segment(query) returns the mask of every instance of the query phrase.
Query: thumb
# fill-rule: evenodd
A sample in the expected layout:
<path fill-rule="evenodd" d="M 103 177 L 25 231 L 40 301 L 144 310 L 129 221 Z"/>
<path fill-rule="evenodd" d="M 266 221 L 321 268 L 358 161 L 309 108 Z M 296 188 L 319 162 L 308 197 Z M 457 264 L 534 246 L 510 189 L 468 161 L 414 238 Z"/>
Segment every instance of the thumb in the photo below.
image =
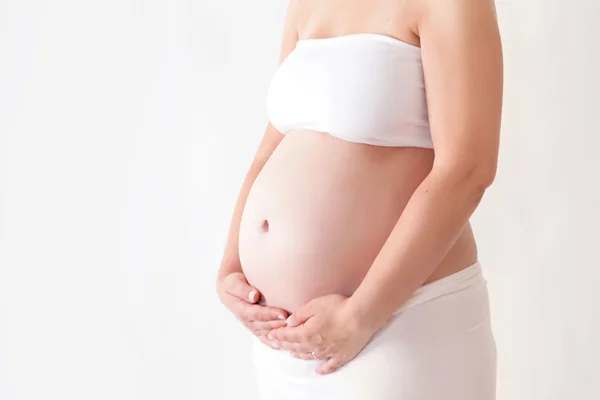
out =
<path fill-rule="evenodd" d="M 315 314 L 315 308 L 313 302 L 309 302 L 299 308 L 288 317 L 286 321 L 288 327 L 292 327 L 300 325 L 305 322 Z"/>
<path fill-rule="evenodd" d="M 260 292 L 255 288 L 249 285 L 243 273 L 234 273 L 227 277 L 228 281 L 225 286 L 228 293 L 245 301 L 251 303 L 255 303 L 259 300 L 260 296 Z"/>

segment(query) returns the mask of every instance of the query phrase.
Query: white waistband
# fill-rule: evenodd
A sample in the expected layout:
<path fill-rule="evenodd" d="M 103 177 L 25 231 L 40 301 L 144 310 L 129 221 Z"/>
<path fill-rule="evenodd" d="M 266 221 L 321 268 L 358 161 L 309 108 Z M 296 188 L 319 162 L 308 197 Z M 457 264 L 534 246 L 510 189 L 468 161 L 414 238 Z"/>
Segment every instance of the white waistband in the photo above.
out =
<path fill-rule="evenodd" d="M 478 261 L 470 266 L 453 274 L 422 286 L 418 289 L 415 292 L 394 314 L 404 311 L 407 309 L 434 299 L 446 295 L 460 291 L 479 283 L 486 283 L 482 273 L 481 263 Z"/>

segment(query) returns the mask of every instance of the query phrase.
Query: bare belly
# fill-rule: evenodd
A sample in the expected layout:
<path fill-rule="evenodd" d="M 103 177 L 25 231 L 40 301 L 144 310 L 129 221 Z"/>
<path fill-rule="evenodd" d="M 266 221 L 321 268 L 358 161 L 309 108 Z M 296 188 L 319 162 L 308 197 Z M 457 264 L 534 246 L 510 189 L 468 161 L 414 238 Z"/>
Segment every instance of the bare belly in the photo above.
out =
<path fill-rule="evenodd" d="M 323 133 L 308 131 L 294 131 L 287 134 L 275 150 L 252 186 L 243 212 L 239 234 L 239 254 L 242 268 L 250 284 L 259 289 L 263 296 L 262 303 L 283 308 L 291 312 L 315 297 L 333 293 L 351 295 L 361 282 L 396 223 L 410 197 L 431 169 L 433 161 L 432 149 L 381 147 L 347 142 Z M 467 266 L 474 257 L 474 242 L 470 228 L 457 243 L 462 248 L 458 255 L 448 255 L 454 261 L 434 275 L 441 277 Z"/>

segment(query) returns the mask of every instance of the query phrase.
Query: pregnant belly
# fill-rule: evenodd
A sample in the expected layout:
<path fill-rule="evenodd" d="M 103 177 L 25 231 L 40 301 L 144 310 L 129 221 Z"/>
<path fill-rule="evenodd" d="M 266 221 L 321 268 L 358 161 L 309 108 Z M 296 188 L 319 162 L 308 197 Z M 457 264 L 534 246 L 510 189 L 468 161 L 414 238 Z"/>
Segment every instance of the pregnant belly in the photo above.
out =
<path fill-rule="evenodd" d="M 395 225 L 408 199 L 430 170 L 433 158 L 432 150 L 412 148 L 387 148 L 346 142 L 323 133 L 303 131 L 288 133 L 275 150 L 256 179 L 249 193 L 240 224 L 239 239 L 239 254 L 242 268 L 250 284 L 258 288 L 263 296 L 261 303 L 284 308 L 291 312 L 315 297 L 333 293 L 351 295 L 360 283 Z"/>

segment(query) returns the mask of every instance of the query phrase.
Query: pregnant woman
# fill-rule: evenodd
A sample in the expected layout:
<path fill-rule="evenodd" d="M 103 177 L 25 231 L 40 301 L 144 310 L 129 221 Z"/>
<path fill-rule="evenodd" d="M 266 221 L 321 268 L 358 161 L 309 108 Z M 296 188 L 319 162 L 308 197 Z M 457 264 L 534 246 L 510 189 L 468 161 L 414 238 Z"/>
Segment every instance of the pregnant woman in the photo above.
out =
<path fill-rule="evenodd" d="M 496 348 L 490 322 L 488 293 L 469 219 L 496 175 L 502 102 L 502 53 L 495 6 L 491 0 L 291 0 L 287 13 L 279 67 L 272 79 L 267 98 L 269 123 L 238 197 L 216 285 L 221 301 L 255 334 L 253 357 L 260 400 L 491 400 L 495 398 Z"/>

